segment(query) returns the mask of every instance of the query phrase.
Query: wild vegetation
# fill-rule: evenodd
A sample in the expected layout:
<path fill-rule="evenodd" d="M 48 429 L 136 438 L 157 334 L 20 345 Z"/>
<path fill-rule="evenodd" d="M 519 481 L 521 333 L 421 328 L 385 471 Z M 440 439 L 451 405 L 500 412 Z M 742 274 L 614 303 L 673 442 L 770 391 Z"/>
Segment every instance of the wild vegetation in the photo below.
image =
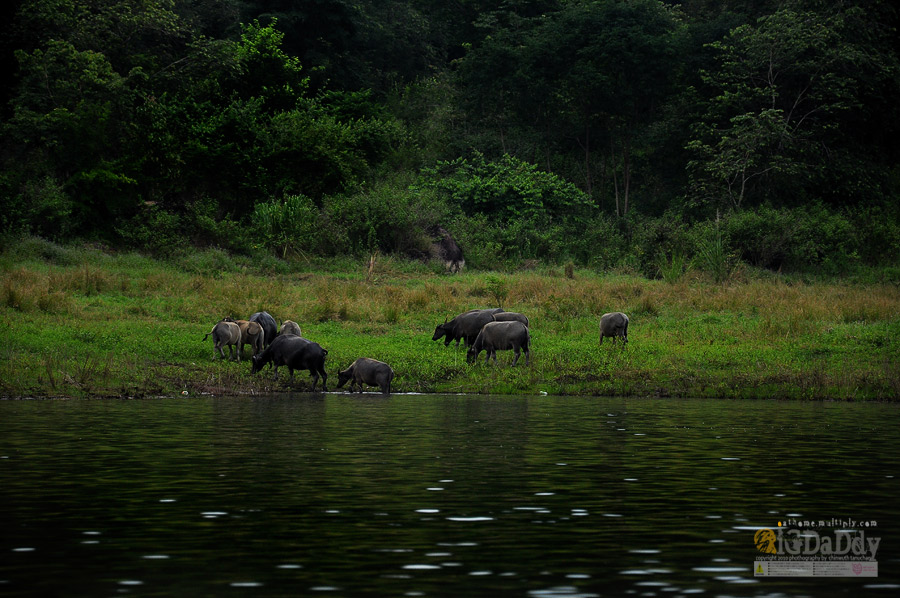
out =
<path fill-rule="evenodd" d="M 175 261 L 159 261 L 134 253 L 112 253 L 95 248 L 59 246 L 34 237 L 5 246 L 0 258 L 0 395 L 8 397 L 127 397 L 308 391 L 308 373 L 299 371 L 294 384 L 272 382 L 270 370 L 252 376 L 248 348 L 241 363 L 214 358 L 212 342 L 201 338 L 224 316 L 244 317 L 264 308 L 278 318 L 298 321 L 306 337 L 326 347 L 330 390 L 334 390 L 338 372 L 363 355 L 384 361 L 395 370 L 393 392 L 440 392 L 754 398 L 761 397 L 854 400 L 895 400 L 900 394 L 900 299 L 895 284 L 864 284 L 773 275 L 750 269 L 732 273 L 724 284 L 690 265 L 676 280 L 652 280 L 627 272 L 598 273 L 587 269 L 542 266 L 510 273 L 478 271 L 449 276 L 424 263 L 385 256 L 374 261 L 271 262 L 264 267 L 218 250 L 205 250 Z M 532 364 L 511 366 L 511 354 L 500 353 L 498 365 L 467 364 L 465 350 L 430 340 L 436 325 L 469 308 L 497 306 L 527 314 L 531 320 Z M 609 310 L 622 310 L 630 315 L 628 348 L 606 342 L 599 346 L 599 316 Z"/>
<path fill-rule="evenodd" d="M 732 2 L 633 0 L 438 1 L 434 0 L 206 0 L 16 0 L 0 8 L 0 98 L 0 311 L 0 388 L 6 396 L 139 395 L 230 391 L 264 392 L 274 387 L 242 364 L 215 362 L 199 340 L 222 316 L 246 317 L 260 309 L 300 322 L 305 334 L 327 347 L 333 372 L 363 354 L 391 363 L 397 373 L 396 390 L 865 398 L 893 398 L 897 394 L 897 285 L 900 281 L 900 65 L 897 6 L 885 0 Z M 467 308 L 499 305 L 525 312 L 533 321 L 534 360 L 529 368 L 466 366 L 464 352 L 427 341 L 436 324 Z M 465 253 L 466 270 L 452 277 L 428 257 L 435 230 L 448 230 Z M 597 319 L 612 309 L 631 316 L 629 349 L 597 347 Z"/>
<path fill-rule="evenodd" d="M 313 257 L 423 256 L 436 224 L 452 232 L 475 269 L 511 270 L 526 261 L 600 269 L 624 268 L 654 279 L 692 259 L 713 260 L 721 281 L 734 261 L 768 269 L 846 275 L 871 266 L 895 267 L 900 257 L 898 66 L 897 6 L 887 0 L 730 2 L 634 0 L 435 1 L 425 0 L 284 2 L 271 0 L 21 0 L 4 4 L 0 137 L 0 233 L 37 235 L 57 242 L 84 241 L 178 258 L 193 248 L 218 247 L 244 256 Z"/>

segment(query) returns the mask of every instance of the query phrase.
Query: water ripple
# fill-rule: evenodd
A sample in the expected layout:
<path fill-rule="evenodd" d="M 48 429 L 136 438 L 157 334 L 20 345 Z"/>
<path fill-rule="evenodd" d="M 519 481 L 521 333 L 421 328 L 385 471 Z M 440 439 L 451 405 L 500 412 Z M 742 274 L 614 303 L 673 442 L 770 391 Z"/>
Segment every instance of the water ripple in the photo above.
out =
<path fill-rule="evenodd" d="M 493 517 L 479 516 L 475 516 L 471 517 L 447 517 L 446 519 L 450 521 L 459 522 L 478 522 L 491 521 L 495 519 Z"/>

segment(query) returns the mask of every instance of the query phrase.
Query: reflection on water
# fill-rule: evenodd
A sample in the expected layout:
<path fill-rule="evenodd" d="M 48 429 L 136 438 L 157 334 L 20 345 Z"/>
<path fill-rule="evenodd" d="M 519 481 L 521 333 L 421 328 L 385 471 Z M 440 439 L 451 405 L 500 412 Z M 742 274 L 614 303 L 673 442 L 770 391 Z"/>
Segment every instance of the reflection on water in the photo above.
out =
<path fill-rule="evenodd" d="M 332 394 L 249 398 L 124 401 L 0 401 L 0 593 L 7 595 L 272 596 L 324 595 L 397 596 L 667 596 L 892 595 L 900 586 L 897 456 L 900 446 L 897 406 L 865 404 L 447 396 L 352 396 Z M 881 538 L 878 579 L 754 578 L 754 532 L 783 520 L 835 518 L 876 521 Z"/>

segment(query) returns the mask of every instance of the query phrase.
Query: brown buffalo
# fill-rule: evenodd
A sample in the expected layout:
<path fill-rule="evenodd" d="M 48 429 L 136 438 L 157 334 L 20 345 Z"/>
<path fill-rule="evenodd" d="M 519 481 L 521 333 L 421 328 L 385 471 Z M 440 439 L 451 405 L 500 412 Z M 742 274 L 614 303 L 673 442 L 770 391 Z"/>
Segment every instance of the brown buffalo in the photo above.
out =
<path fill-rule="evenodd" d="M 241 340 L 241 334 L 240 329 L 234 321 L 229 319 L 225 319 L 217 323 L 210 332 L 204 336 L 203 342 L 212 334 L 214 345 L 214 359 L 217 350 L 221 354 L 221 358 L 225 359 L 223 347 L 228 346 L 231 360 L 235 358 L 235 349 L 239 344 Z M 240 350 L 237 353 L 237 360 L 240 361 Z"/>

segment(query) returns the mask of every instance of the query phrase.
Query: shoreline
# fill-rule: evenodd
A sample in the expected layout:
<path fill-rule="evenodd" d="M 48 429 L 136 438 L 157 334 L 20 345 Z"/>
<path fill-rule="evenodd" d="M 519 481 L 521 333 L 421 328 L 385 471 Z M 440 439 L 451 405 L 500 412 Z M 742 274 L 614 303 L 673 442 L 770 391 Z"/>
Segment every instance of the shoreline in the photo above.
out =
<path fill-rule="evenodd" d="M 224 315 L 241 318 L 262 310 L 299 323 L 305 336 L 329 350 L 325 368 L 334 386 L 337 372 L 362 355 L 390 363 L 396 374 L 393 390 L 398 392 L 619 397 L 748 398 L 897 401 L 900 396 L 900 292 L 890 284 L 854 285 L 839 281 L 804 281 L 776 276 L 743 276 L 718 285 L 696 271 L 673 283 L 627 274 L 575 270 L 570 276 L 554 266 L 509 273 L 470 271 L 450 276 L 421 263 L 384 258 L 373 271 L 364 263 L 274 273 L 249 269 L 194 271 L 134 254 L 115 255 L 79 249 L 79 259 L 58 263 L 44 258 L 14 259 L 0 255 L 0 394 L 4 397 L 122 397 L 222 395 L 256 395 L 272 392 L 305 392 L 307 372 L 297 371 L 293 387 L 271 382 L 268 373 L 251 376 L 248 349 L 241 364 L 212 359 L 212 342 L 200 340 Z M 430 340 L 436 325 L 468 309 L 498 305 L 531 318 L 532 364 L 511 367 L 511 351 L 498 352 L 499 364 L 466 363 L 465 350 Z M 599 342 L 599 317 L 607 311 L 624 311 L 631 318 L 628 347 Z"/>

